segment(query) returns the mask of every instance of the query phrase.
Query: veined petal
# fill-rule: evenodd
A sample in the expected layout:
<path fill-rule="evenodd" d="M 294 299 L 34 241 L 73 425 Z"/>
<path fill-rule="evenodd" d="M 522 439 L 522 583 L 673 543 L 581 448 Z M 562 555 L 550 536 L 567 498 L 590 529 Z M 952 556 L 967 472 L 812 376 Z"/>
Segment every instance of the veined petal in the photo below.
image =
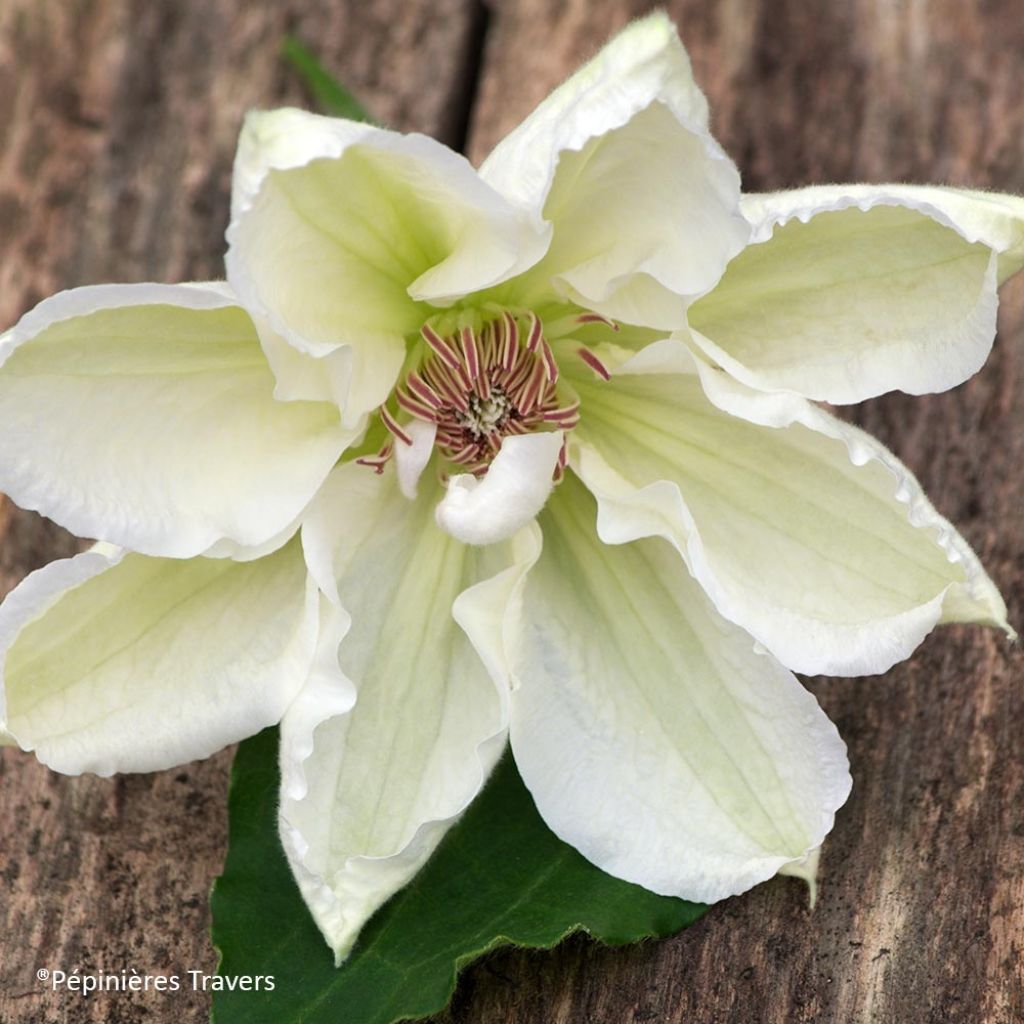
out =
<path fill-rule="evenodd" d="M 586 307 L 631 323 L 667 329 L 683 326 L 687 302 L 713 288 L 729 261 L 748 241 L 749 227 L 739 210 L 739 174 L 707 130 L 707 103 L 693 79 L 689 61 L 672 23 L 658 12 L 633 23 L 554 93 L 517 129 L 498 145 L 481 167 L 481 176 L 532 214 L 538 224 L 550 223 L 555 230 L 549 254 L 514 287 L 529 298 L 555 290 Z"/>
<path fill-rule="evenodd" d="M 0 607 L 0 656 L 4 673 L 1 713 L 19 744 L 53 769 L 71 774 L 158 770 L 202 757 L 278 721 L 302 686 L 310 670 L 318 633 L 318 593 L 307 573 L 298 539 L 271 555 L 245 564 L 223 559 L 162 559 L 127 553 L 107 545 L 49 565 L 25 578 Z"/>
<path fill-rule="evenodd" d="M 357 691 L 353 710 L 340 715 L 317 700 L 297 701 L 282 723 L 282 795 L 280 825 L 283 844 L 305 900 L 339 963 L 347 956 L 361 927 L 379 906 L 412 877 L 483 784 L 506 743 L 508 690 L 504 638 L 506 611 L 517 591 L 526 564 L 536 556 L 536 537 L 529 531 L 515 544 L 469 549 L 436 527 L 433 512 L 440 490 L 422 481 L 415 501 L 403 497 L 390 464 L 381 477 L 353 463 L 336 470 L 303 527 L 308 562 L 317 576 L 330 575 L 328 593 L 352 617 L 339 648 L 340 671 Z"/>
<path fill-rule="evenodd" d="M 717 288 L 690 309 L 690 320 L 706 353 L 743 383 L 766 390 L 791 390 L 812 399 L 839 403 L 854 402 L 895 389 L 914 394 L 946 390 L 971 376 L 985 361 L 995 336 L 998 282 L 1024 266 L 1024 199 L 938 187 L 849 185 L 818 187 L 744 198 L 744 209 L 754 228 L 755 243 L 734 260 Z"/>
<path fill-rule="evenodd" d="M 220 287 L 147 285 L 90 286 L 55 295 L 32 310 L 5 336 L 0 351 L 0 414 L 5 438 L 0 454 L 0 488 L 21 505 L 41 512 L 81 536 L 102 538 L 148 554 L 186 558 L 221 544 L 258 547 L 288 529 L 311 498 L 349 440 L 333 404 L 274 400 L 274 381 L 250 318 Z"/>
<path fill-rule="evenodd" d="M 500 450 L 482 480 L 466 473 L 450 479 L 444 498 L 436 508 L 436 521 L 441 528 L 467 544 L 485 545 L 508 539 L 533 520 L 547 500 L 554 486 L 554 475 L 563 442 L 563 433 L 556 431 L 504 437 Z"/>
<path fill-rule="evenodd" d="M 530 226 L 523 215 L 483 182 L 465 159 L 423 135 L 402 135 L 367 125 L 287 109 L 248 115 L 236 157 L 232 223 L 229 229 L 228 276 L 235 289 L 290 345 L 324 359 L 351 350 L 343 409 L 348 426 L 384 400 L 395 381 L 405 354 L 404 337 L 417 331 L 436 305 L 445 305 L 466 294 L 500 283 L 536 262 L 548 245 L 547 234 Z"/>
<path fill-rule="evenodd" d="M 753 639 L 720 617 L 681 563 L 656 538 L 618 547 L 603 547 L 594 531 L 594 504 L 570 475 L 541 517 L 545 549 L 526 581 L 512 701 L 511 740 L 518 767 L 548 826 L 603 870 L 663 894 L 709 902 L 740 893 L 810 853 L 827 834 L 850 788 L 844 745 L 831 723 L 793 676 L 768 655 L 755 653 Z"/>
<path fill-rule="evenodd" d="M 649 373 L 657 361 L 645 353 L 644 373 L 633 374 L 627 362 L 606 385 L 578 382 L 585 414 L 570 451 L 571 463 L 600 502 L 599 533 L 610 544 L 658 534 L 672 541 L 721 613 L 747 630 L 790 669 L 807 673 L 858 674 L 881 672 L 908 656 L 938 621 L 980 621 L 1007 629 L 1004 603 L 968 545 L 930 505 L 910 471 L 876 441 L 793 395 L 772 396 L 746 388 L 724 373 L 704 366 L 704 388 L 697 374 Z M 665 354 L 679 355 L 679 342 L 656 343 Z"/>

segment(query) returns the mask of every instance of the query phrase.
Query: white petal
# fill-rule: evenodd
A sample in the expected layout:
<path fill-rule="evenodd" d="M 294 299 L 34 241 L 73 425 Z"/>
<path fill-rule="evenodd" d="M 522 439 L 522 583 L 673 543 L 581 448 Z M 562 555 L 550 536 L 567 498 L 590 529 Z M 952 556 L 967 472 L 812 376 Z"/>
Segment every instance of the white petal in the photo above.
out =
<path fill-rule="evenodd" d="M 346 393 L 351 373 L 351 350 L 343 349 L 331 353 L 314 355 L 298 350 L 276 333 L 265 318 L 257 314 L 253 319 L 264 354 L 275 378 L 274 397 L 281 401 L 305 401 L 330 402 L 340 405 Z M 206 282 L 201 285 L 189 285 L 217 292 L 235 303 L 234 292 L 226 282 Z"/>
<path fill-rule="evenodd" d="M 318 630 L 317 591 L 307 574 L 297 539 L 269 557 L 246 563 L 210 559 L 172 560 L 98 549 L 49 565 L 27 577 L 0 607 L 0 651 L 7 727 L 23 747 L 56 770 L 72 774 L 158 770 L 202 757 L 278 721 L 301 687 L 310 669 Z"/>
<path fill-rule="evenodd" d="M 4 425 L 4 443 L 0 452 L 0 488 L 21 505 L 39 511 L 81 536 L 103 538 L 148 554 L 187 557 L 226 540 L 233 546 L 260 546 L 288 529 L 326 476 L 351 436 L 340 427 L 337 409 L 328 403 L 274 401 L 274 381 L 248 315 L 221 291 L 197 286 L 126 285 L 88 287 L 58 294 L 29 312 L 6 336 L 0 355 L 0 418 Z"/>
<path fill-rule="evenodd" d="M 949 389 L 973 374 L 986 359 L 995 335 L 998 281 L 1024 266 L 1024 199 L 934 187 L 852 185 L 819 187 L 744 198 L 758 240 L 733 262 L 716 290 L 693 306 L 689 316 L 708 355 L 744 383 L 767 390 L 792 390 L 811 399 L 850 403 L 895 389 L 915 394 Z"/>
<path fill-rule="evenodd" d="M 708 131 L 708 102 L 694 81 L 689 61 L 674 27 L 665 14 L 658 12 L 633 22 L 547 98 L 520 126 L 500 142 L 480 167 L 481 176 L 522 205 L 540 209 L 548 193 L 558 157 L 563 150 L 580 151 L 588 141 L 624 125 L 654 101 L 666 103 L 681 121 L 696 131 Z"/>
<path fill-rule="evenodd" d="M 574 435 L 571 462 L 600 501 L 599 530 L 606 542 L 617 543 L 656 534 L 672 540 L 721 613 L 750 632 L 783 663 L 795 671 L 854 675 L 884 671 L 910 654 L 938 621 L 980 621 L 1006 628 L 1004 604 L 967 544 L 931 506 L 910 472 L 877 442 L 793 395 L 773 396 L 749 390 L 723 373 L 703 368 L 711 398 L 734 416 L 710 404 L 695 374 L 630 375 L 628 364 L 603 388 L 579 381 L 585 419 Z"/>
<path fill-rule="evenodd" d="M 880 205 L 901 206 L 921 212 L 956 231 L 968 242 L 980 244 L 1000 255 L 999 284 L 1024 267 L 1024 197 L 1000 193 L 940 186 L 891 184 L 879 185 L 848 184 L 813 186 L 782 192 L 744 195 L 742 202 L 745 215 L 755 227 L 753 241 L 762 242 L 770 238 L 776 227 L 794 219 L 805 223 L 820 212 L 857 208 L 865 211 Z"/>
<path fill-rule="evenodd" d="M 716 284 L 728 261 L 748 242 L 749 226 L 739 211 L 739 173 L 707 131 L 707 103 L 693 79 L 689 60 L 670 21 L 660 12 L 632 24 L 542 104 L 533 115 L 500 144 L 481 167 L 481 176 L 530 212 L 538 224 L 550 222 L 555 230 L 549 254 L 515 286 L 528 297 L 555 289 L 579 303 L 614 318 L 658 328 L 683 326 L 687 303 Z"/>
<path fill-rule="evenodd" d="M 450 481 L 444 498 L 436 509 L 437 524 L 453 536 L 469 544 L 486 545 L 509 538 L 534 519 L 547 500 L 554 486 L 553 478 L 563 442 L 562 432 L 545 432 L 505 437 L 500 449 L 482 480 L 468 474 L 455 476 Z"/>
<path fill-rule="evenodd" d="M 436 434 L 436 424 L 414 419 L 403 428 L 412 440 L 411 446 L 400 439 L 396 439 L 394 445 L 394 455 L 399 486 L 405 496 L 411 500 L 416 497 L 419 479 L 427 465 L 433 451 Z"/>
<path fill-rule="evenodd" d="M 248 115 L 236 159 L 232 223 L 229 229 L 228 277 L 238 293 L 293 347 L 324 358 L 347 347 L 352 350 L 342 405 L 348 426 L 384 400 L 394 383 L 405 355 L 405 336 L 416 333 L 433 310 L 426 302 L 444 305 L 464 295 L 499 283 L 535 262 L 547 247 L 547 234 L 528 225 L 526 218 L 483 182 L 465 159 L 425 136 L 399 134 L 366 125 L 286 109 Z"/>
<path fill-rule="evenodd" d="M 524 628 L 515 665 L 511 736 L 516 762 L 548 826 L 603 870 L 662 894 L 709 902 L 743 891 L 803 857 L 822 842 L 851 787 L 843 742 L 809 693 L 771 657 L 755 652 L 752 638 L 722 619 L 665 544 L 653 539 L 619 547 L 601 546 L 594 533 L 594 505 L 569 478 L 541 516 L 545 551 L 528 577 L 523 604 Z"/>
<path fill-rule="evenodd" d="M 401 495 L 391 466 L 380 477 L 358 464 L 345 464 L 334 473 L 303 528 L 308 560 L 319 576 L 328 569 L 337 578 L 333 597 L 352 617 L 340 646 L 340 671 L 358 693 L 352 711 L 343 715 L 315 700 L 298 700 L 282 722 L 282 769 L 281 838 L 303 895 L 339 963 L 347 956 L 362 925 L 382 903 L 410 879 L 479 790 L 506 743 L 507 685 L 504 649 L 505 611 L 516 593 L 526 564 L 536 556 L 536 544 L 529 533 L 516 544 L 469 549 L 436 528 L 432 517 L 438 488 L 423 486 L 414 502 Z"/>
<path fill-rule="evenodd" d="M 276 381 L 274 397 L 282 401 L 329 401 L 340 407 L 346 399 L 352 370 L 352 350 L 346 347 L 332 352 L 313 354 L 299 350 L 283 339 L 271 326 L 265 317 L 257 316 L 256 322 L 261 344 Z"/>
<path fill-rule="evenodd" d="M 351 618 L 346 610 L 321 593 L 320 600 L 320 627 L 317 646 L 310 672 L 301 690 L 287 710 L 281 732 L 279 757 L 282 768 L 282 799 L 301 801 L 307 796 L 309 788 L 303 766 L 313 753 L 315 725 L 337 716 L 349 713 L 356 702 L 356 685 L 342 672 L 339 660 L 339 648 L 351 625 Z"/>

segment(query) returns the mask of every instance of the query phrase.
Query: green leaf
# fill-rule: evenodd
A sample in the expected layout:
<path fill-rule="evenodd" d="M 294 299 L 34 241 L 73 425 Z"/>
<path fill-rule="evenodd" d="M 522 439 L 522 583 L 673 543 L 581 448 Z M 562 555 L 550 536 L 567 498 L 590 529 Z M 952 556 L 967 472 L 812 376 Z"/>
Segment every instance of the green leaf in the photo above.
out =
<path fill-rule="evenodd" d="M 298 74 L 324 112 L 331 115 L 351 120 L 377 124 L 375 120 L 345 87 L 330 74 L 313 54 L 295 37 L 287 36 L 282 44 L 282 55 Z"/>
<path fill-rule="evenodd" d="M 510 757 L 499 765 L 485 789 L 412 883 L 381 909 L 364 930 L 349 960 L 339 970 L 302 902 L 278 843 L 276 821 L 278 775 L 276 730 L 267 730 L 240 746 L 233 768 L 230 801 L 230 844 L 225 869 L 212 891 L 213 939 L 222 954 L 218 972 L 225 980 L 253 974 L 274 977 L 274 991 L 215 991 L 213 1020 L 218 1024 L 382 1024 L 439 1012 L 452 996 L 458 971 L 486 951 L 508 944 L 548 949 L 574 931 L 583 930 L 606 943 L 621 944 L 671 934 L 698 919 L 705 907 L 658 895 L 604 874 L 550 832 L 539 817 Z"/>

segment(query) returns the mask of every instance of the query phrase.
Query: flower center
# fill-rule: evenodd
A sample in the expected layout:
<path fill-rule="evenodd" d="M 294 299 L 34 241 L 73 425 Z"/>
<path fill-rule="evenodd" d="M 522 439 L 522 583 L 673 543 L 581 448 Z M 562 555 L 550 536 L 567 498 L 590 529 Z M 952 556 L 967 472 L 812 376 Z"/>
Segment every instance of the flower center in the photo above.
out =
<path fill-rule="evenodd" d="M 498 384 L 491 386 L 489 397 L 485 398 L 474 392 L 468 395 L 469 409 L 464 413 L 456 413 L 465 430 L 478 440 L 491 433 L 499 433 L 507 422 L 514 408 L 513 403 Z"/>
<path fill-rule="evenodd" d="M 381 419 L 393 438 L 401 443 L 412 444 L 412 439 L 397 418 L 403 413 L 436 427 L 435 446 L 445 460 L 478 477 L 484 475 L 506 436 L 549 430 L 570 431 L 579 421 L 579 401 L 559 385 L 559 370 L 539 317 L 534 313 L 515 313 L 505 310 L 478 329 L 469 325 L 445 336 L 429 324 L 422 326 L 423 354 L 417 367 L 409 371 L 394 392 L 394 411 L 386 404 L 380 408 Z M 380 471 L 394 450 L 390 439 L 376 456 L 357 460 Z M 558 481 L 565 470 L 566 452 L 564 443 L 554 477 Z"/>

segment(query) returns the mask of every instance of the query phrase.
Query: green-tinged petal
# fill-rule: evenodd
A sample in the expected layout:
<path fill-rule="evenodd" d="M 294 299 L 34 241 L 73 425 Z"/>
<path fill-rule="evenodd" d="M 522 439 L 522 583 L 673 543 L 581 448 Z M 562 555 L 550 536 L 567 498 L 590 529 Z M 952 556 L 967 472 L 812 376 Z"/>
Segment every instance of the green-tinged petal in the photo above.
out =
<path fill-rule="evenodd" d="M 744 198 L 744 210 L 753 225 L 755 242 L 733 262 L 718 287 L 690 310 L 690 323 L 701 332 L 705 352 L 742 382 L 766 390 L 791 390 L 812 399 L 841 403 L 854 402 L 896 389 L 915 394 L 949 389 L 976 372 L 988 355 L 995 335 L 998 282 L 1024 265 L 1024 198 L 938 187 L 849 185 L 816 187 Z"/>
<path fill-rule="evenodd" d="M 749 227 L 739 210 L 739 174 L 707 130 L 707 103 L 694 81 L 690 63 L 672 23 L 659 12 L 633 23 L 554 93 L 523 124 L 498 145 L 481 167 L 481 176 L 532 214 L 538 224 L 550 223 L 555 231 L 547 257 L 513 287 L 527 302 L 556 291 L 589 308 L 627 322 L 660 328 L 682 327 L 688 302 L 714 286 L 729 260 L 747 243 Z"/>
<path fill-rule="evenodd" d="M 346 392 L 351 362 L 350 352 L 337 353 L 332 357 L 322 358 L 297 350 L 273 330 L 266 318 L 249 311 L 262 348 L 275 380 L 274 397 L 281 401 L 304 401 L 329 402 L 338 405 Z M 218 281 L 189 286 L 217 292 L 237 305 L 233 290 L 226 282 Z M 360 424 L 355 434 L 362 431 L 364 424 Z"/>
<path fill-rule="evenodd" d="M 879 205 L 900 206 L 920 211 L 955 230 L 968 242 L 981 244 L 999 255 L 999 284 L 1024 267 L 1024 197 L 988 191 L 928 185 L 820 185 L 773 193 L 752 193 L 744 196 L 742 202 L 744 213 L 754 226 L 754 242 L 766 241 L 778 225 L 793 219 L 806 221 L 820 212 L 853 208 L 868 210 Z"/>
<path fill-rule="evenodd" d="M 481 166 L 481 175 L 523 206 L 540 209 L 548 193 L 558 157 L 563 150 L 579 151 L 592 139 L 624 125 L 653 102 L 661 101 L 671 108 L 680 121 L 696 131 L 708 131 L 708 108 L 706 99 L 694 81 L 690 63 L 672 23 L 664 13 L 659 12 L 633 22 L 563 84 L 551 93 L 521 125 L 500 142 Z"/>
<path fill-rule="evenodd" d="M 770 656 L 756 652 L 752 638 L 720 617 L 667 545 L 657 538 L 609 548 L 599 541 L 594 527 L 595 505 L 578 482 L 569 477 L 540 517 L 545 549 L 528 577 L 522 607 L 523 630 L 514 662 L 516 685 L 512 700 L 511 739 L 517 765 L 549 828 L 605 871 L 662 894 L 709 902 L 746 890 L 819 846 L 851 787 L 844 746 L 833 726 L 796 679 Z"/>
<path fill-rule="evenodd" d="M 953 619 L 1006 626 L 1004 604 L 968 545 L 932 507 L 909 470 L 875 440 L 793 395 L 771 395 L 750 390 L 723 372 L 703 366 L 704 377 L 678 371 L 688 358 L 681 343 L 665 340 L 621 367 L 607 385 L 578 380 L 584 412 L 570 460 L 600 502 L 599 531 L 611 543 L 659 534 L 672 541 L 721 613 L 746 629 L 787 666 L 800 672 L 856 675 L 883 671 L 909 655 L 936 623 Z"/>
<path fill-rule="evenodd" d="M 334 472 L 303 527 L 307 561 L 329 597 L 352 618 L 338 649 L 341 675 L 356 689 L 355 707 L 341 714 L 315 700 L 297 702 L 282 721 L 282 794 L 280 826 L 283 844 L 305 900 L 339 963 L 346 957 L 362 925 L 380 905 L 413 876 L 482 785 L 505 745 L 507 725 L 507 681 L 503 637 L 506 608 L 516 592 L 525 566 L 537 553 L 530 532 L 514 544 L 472 549 L 455 540 L 435 526 L 434 511 L 441 489 L 422 480 L 415 501 L 402 496 L 390 464 L 382 476 L 351 463 Z"/>
<path fill-rule="evenodd" d="M 278 721 L 307 679 L 318 637 L 318 598 L 297 539 L 270 556 L 244 563 L 223 559 L 162 559 L 127 553 L 104 545 L 67 560 L 57 561 L 28 576 L 0 606 L 0 658 L 4 667 L 0 714 L 20 745 L 52 768 L 69 774 L 157 770 L 202 757 Z"/>
<path fill-rule="evenodd" d="M 61 293 L 42 302 L 5 335 L 0 351 L 0 410 L 4 439 L 0 452 L 0 488 L 21 505 L 39 511 L 81 536 L 101 538 L 147 554 L 186 557 L 210 549 L 283 543 L 289 529 L 333 466 L 351 436 L 341 428 L 336 406 L 326 403 L 275 401 L 275 381 L 250 318 L 220 287 L 147 285 L 94 286 Z"/>
<path fill-rule="evenodd" d="M 368 125 L 285 109 L 249 115 L 243 128 L 234 173 L 233 218 L 229 229 L 228 276 L 234 288 L 285 340 L 296 348 L 335 362 L 348 358 L 352 365 L 331 370 L 346 379 L 342 405 L 348 425 L 384 400 L 394 383 L 405 354 L 404 336 L 416 332 L 433 308 L 512 277 L 540 258 L 548 243 L 547 234 L 530 226 L 525 217 L 483 182 L 465 159 L 423 135 L 401 135 Z"/>

